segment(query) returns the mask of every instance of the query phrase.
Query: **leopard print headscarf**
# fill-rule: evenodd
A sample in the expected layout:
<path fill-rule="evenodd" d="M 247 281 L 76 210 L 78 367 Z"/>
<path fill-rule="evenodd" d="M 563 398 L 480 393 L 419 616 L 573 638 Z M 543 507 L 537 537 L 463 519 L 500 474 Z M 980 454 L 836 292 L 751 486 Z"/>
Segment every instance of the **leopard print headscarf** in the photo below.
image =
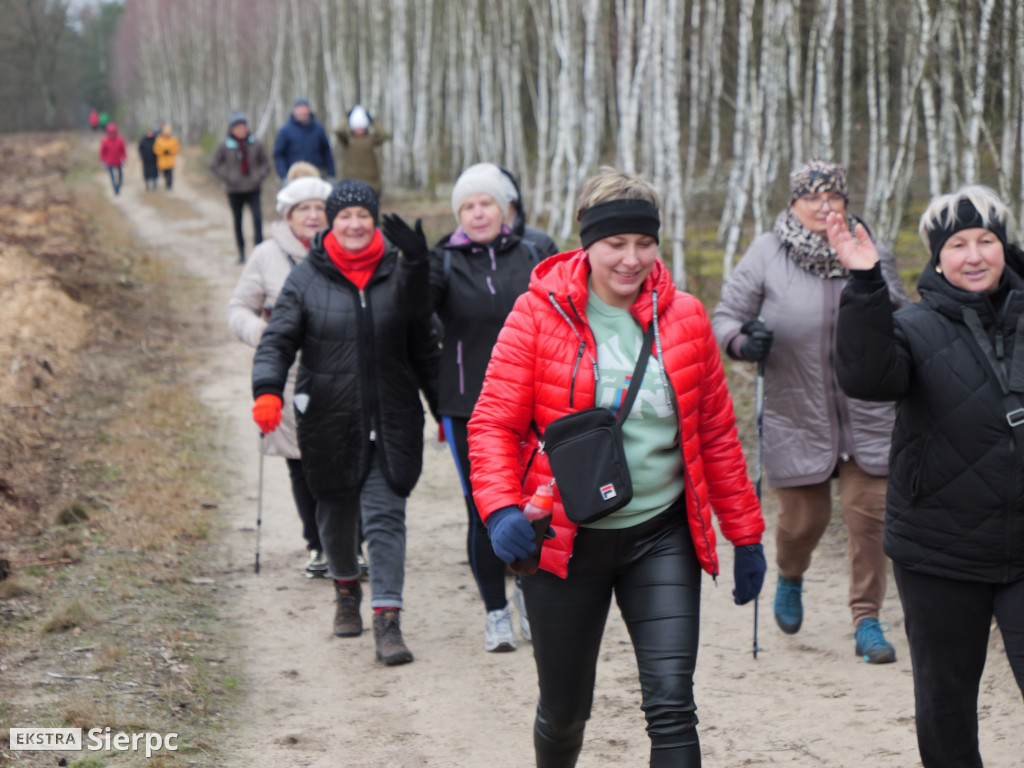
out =
<path fill-rule="evenodd" d="M 776 220 L 774 230 L 792 259 L 804 270 L 823 279 L 848 277 L 848 273 L 825 238 L 807 229 L 791 210 L 787 209 L 780 214 Z M 819 159 L 813 159 L 792 173 L 790 179 L 791 192 L 790 205 L 803 195 L 838 194 L 848 199 L 848 189 L 845 172 L 842 166 Z"/>
<path fill-rule="evenodd" d="M 818 159 L 813 159 L 792 173 L 790 177 L 790 185 L 791 189 L 790 204 L 803 195 L 830 193 L 839 194 L 848 200 L 848 188 L 845 171 L 841 165 Z"/>

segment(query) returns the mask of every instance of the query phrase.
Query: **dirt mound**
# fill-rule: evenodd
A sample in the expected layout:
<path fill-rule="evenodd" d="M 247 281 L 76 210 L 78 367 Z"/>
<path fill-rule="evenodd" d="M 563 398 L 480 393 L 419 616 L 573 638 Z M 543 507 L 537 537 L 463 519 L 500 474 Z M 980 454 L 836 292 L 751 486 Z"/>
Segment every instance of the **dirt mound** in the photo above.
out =
<path fill-rule="evenodd" d="M 67 427 L 62 417 L 64 400 L 81 382 L 81 366 L 77 353 L 96 323 L 97 276 L 111 269 L 93 248 L 90 216 L 78 208 L 64 178 L 71 164 L 71 144 L 64 138 L 42 134 L 0 137 L 0 299 L 4 320 L 0 328 L 0 538 L 38 524 L 39 514 L 60 492 L 59 472 L 54 473 L 55 455 L 59 455 L 61 438 L 67 438 Z"/>

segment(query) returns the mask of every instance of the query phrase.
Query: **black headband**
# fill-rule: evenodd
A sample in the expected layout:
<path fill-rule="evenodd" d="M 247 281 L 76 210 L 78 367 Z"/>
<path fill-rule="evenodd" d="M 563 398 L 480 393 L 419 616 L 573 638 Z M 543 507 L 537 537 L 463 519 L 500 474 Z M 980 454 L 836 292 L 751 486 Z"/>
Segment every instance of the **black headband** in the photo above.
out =
<path fill-rule="evenodd" d="M 657 207 L 647 200 L 635 199 L 613 199 L 589 207 L 580 214 L 580 240 L 584 250 L 597 241 L 612 236 L 622 234 L 638 234 L 653 237 L 656 242 L 660 242 L 659 237 L 660 218 Z"/>
<path fill-rule="evenodd" d="M 958 201 L 955 215 L 951 220 L 937 221 L 933 229 L 928 230 L 929 244 L 933 258 L 937 263 L 941 249 L 945 242 L 957 232 L 965 229 L 978 228 L 986 229 L 994 233 L 1005 247 L 1006 243 L 1006 232 L 1005 223 L 998 220 L 990 213 L 987 226 L 983 221 L 982 215 L 968 198 L 963 198 Z"/>

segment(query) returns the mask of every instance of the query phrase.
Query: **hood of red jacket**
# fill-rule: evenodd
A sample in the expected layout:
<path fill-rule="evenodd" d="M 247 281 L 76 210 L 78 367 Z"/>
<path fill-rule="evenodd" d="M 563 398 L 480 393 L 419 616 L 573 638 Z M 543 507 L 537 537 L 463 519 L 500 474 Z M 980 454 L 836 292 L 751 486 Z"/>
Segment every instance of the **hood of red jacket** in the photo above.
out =
<path fill-rule="evenodd" d="M 549 303 L 551 295 L 570 317 L 574 315 L 573 307 L 582 314 L 585 310 L 589 294 L 588 280 L 591 270 L 587 254 L 583 249 L 557 254 L 542 260 L 532 272 L 529 290 Z M 640 293 L 631 307 L 631 313 L 645 327 L 652 320 L 653 290 L 658 292 L 659 316 L 671 303 L 677 289 L 672 280 L 669 269 L 659 257 L 641 287 Z"/>

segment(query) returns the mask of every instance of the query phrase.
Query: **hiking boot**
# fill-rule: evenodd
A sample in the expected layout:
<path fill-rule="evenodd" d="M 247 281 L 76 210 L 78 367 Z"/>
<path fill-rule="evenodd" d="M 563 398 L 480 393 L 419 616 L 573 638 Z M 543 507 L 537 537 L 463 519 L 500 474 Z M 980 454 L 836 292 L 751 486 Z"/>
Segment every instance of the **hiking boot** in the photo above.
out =
<path fill-rule="evenodd" d="M 487 612 L 485 626 L 485 651 L 490 652 L 506 652 L 516 650 L 517 646 L 512 626 L 512 609 L 507 604 L 505 608 Z"/>
<path fill-rule="evenodd" d="M 530 625 L 525 606 L 525 602 L 523 592 L 521 587 L 517 582 L 514 592 L 514 602 L 519 613 L 520 634 L 525 641 L 532 641 L 532 637 L 530 629 Z"/>
<path fill-rule="evenodd" d="M 328 562 L 326 556 L 321 550 L 315 549 L 310 549 L 308 558 L 305 567 L 305 575 L 309 578 L 326 577 L 328 572 Z"/>
<path fill-rule="evenodd" d="M 335 580 L 336 600 L 336 610 L 333 627 L 334 635 L 341 637 L 353 637 L 358 636 L 362 633 L 363 627 L 360 614 L 361 592 L 361 586 L 358 581 L 348 584 L 340 584 Z"/>
<path fill-rule="evenodd" d="M 376 659 L 389 666 L 408 663 L 413 661 L 413 656 L 404 642 L 400 628 L 399 611 L 394 609 L 385 609 L 374 613 L 373 625 L 376 647 Z"/>
<path fill-rule="evenodd" d="M 801 593 L 802 589 L 802 578 L 794 581 L 787 580 L 779 574 L 774 604 L 774 617 L 780 629 L 787 634 L 796 634 L 802 626 L 803 612 Z"/>
<path fill-rule="evenodd" d="M 875 618 L 865 617 L 857 625 L 855 634 L 856 644 L 855 651 L 866 663 L 879 664 L 895 662 L 896 658 L 895 649 L 885 638 L 884 631 L 889 625 L 883 625 Z"/>

